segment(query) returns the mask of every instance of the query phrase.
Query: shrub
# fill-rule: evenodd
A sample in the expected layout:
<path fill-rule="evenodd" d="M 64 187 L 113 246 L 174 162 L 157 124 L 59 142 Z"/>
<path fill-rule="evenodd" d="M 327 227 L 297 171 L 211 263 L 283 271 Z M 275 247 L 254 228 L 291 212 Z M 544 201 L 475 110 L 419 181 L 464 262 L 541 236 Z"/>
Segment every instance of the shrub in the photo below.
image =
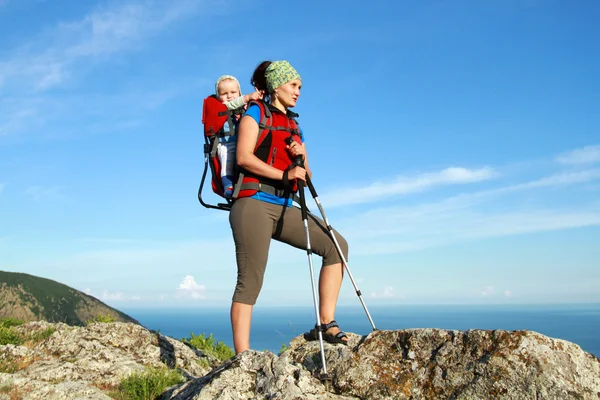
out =
<path fill-rule="evenodd" d="M 23 321 L 12 318 L 7 318 L 3 319 L 0 319 L 0 328 L 10 328 L 14 326 L 18 326 L 23 324 L 24 323 Z"/>
<path fill-rule="evenodd" d="M 87 321 L 86 324 L 99 323 L 108 323 L 117 322 L 117 318 L 113 316 L 109 315 L 101 314 L 96 315 L 93 319 Z"/>
<path fill-rule="evenodd" d="M 29 334 L 27 336 L 25 339 L 27 341 L 31 341 L 33 346 L 43 341 L 52 335 L 56 330 L 56 329 L 52 327 L 48 327 L 48 328 L 41 330 L 36 331 Z"/>
<path fill-rule="evenodd" d="M 147 368 L 143 372 L 135 373 L 122 380 L 116 391 L 110 393 L 111 397 L 120 400 L 155 400 L 169 387 L 173 385 L 185 382 L 184 377 L 177 371 L 164 368 Z"/>
<path fill-rule="evenodd" d="M 279 351 L 279 355 L 283 354 L 286 350 L 288 350 L 289 347 L 284 343 L 283 342 Z"/>
<path fill-rule="evenodd" d="M 6 328 L 2 326 L 0 326 L 0 345 L 4 345 L 8 344 L 19 345 L 23 344 L 23 341 L 21 337 L 18 333 L 14 331 L 10 328 Z"/>
<path fill-rule="evenodd" d="M 234 351 L 228 346 L 224 342 L 216 341 L 211 334 L 207 337 L 203 334 L 197 336 L 192 333 L 190 338 L 184 338 L 183 341 L 187 343 L 206 354 L 211 355 L 222 361 L 226 360 L 234 356 Z"/>

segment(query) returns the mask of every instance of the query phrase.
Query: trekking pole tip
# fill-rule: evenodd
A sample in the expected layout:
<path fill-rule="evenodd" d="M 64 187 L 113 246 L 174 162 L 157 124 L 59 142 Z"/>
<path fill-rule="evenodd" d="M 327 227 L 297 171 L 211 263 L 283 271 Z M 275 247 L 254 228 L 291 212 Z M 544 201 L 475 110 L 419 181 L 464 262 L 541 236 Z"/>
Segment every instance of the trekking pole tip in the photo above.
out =
<path fill-rule="evenodd" d="M 328 391 L 331 391 L 332 384 L 332 380 L 330 376 L 328 374 L 324 373 L 322 375 L 321 373 L 320 379 L 321 383 L 326 387 L 324 388 Z"/>

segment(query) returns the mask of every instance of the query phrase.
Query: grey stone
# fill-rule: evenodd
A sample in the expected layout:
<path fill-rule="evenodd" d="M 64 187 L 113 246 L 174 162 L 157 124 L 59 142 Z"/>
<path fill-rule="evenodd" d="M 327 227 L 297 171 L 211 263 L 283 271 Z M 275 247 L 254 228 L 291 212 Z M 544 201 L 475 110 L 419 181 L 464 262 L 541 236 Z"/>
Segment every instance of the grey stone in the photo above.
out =
<path fill-rule="evenodd" d="M 24 332 L 54 328 L 55 332 L 40 343 L 26 346 L 0 345 L 0 365 L 17 367 L 14 373 L 0 373 L 0 400 L 19 398 L 26 400 L 50 399 L 55 400 L 80 399 L 101 400 L 108 399 L 108 393 L 130 374 L 148 367 L 176 368 L 185 376 L 186 382 L 167 389 L 161 396 L 161 400 L 250 399 L 263 400 L 370 399 L 419 399 L 594 400 L 600 400 L 600 360 L 575 344 L 529 331 L 506 331 L 419 329 L 376 331 L 364 336 L 349 333 L 349 345 L 324 343 L 329 381 L 323 380 L 319 343 L 314 341 L 306 342 L 301 335 L 291 341 L 289 349 L 279 356 L 269 352 L 247 351 L 221 363 L 175 339 L 154 333 L 132 323 L 98 323 L 83 327 L 36 322 L 17 327 Z"/>

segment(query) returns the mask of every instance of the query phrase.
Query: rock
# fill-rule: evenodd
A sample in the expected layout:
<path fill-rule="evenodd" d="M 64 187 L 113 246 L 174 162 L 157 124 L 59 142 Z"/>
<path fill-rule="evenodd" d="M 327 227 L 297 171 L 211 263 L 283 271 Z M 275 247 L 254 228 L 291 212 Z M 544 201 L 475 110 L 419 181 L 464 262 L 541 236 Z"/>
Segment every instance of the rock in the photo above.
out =
<path fill-rule="evenodd" d="M 327 366 L 330 370 L 335 391 L 367 399 L 561 399 L 600 399 L 600 361 L 592 355 L 581 350 L 579 346 L 563 340 L 553 339 L 531 331 L 494 331 L 472 330 L 467 332 L 436 329 L 413 329 L 415 330 L 376 331 L 363 338 L 350 334 L 350 346 L 327 346 Z M 314 372 L 320 367 L 319 348 L 316 342 L 307 343 L 302 339 L 296 339 L 290 344 L 289 357 Z"/>
<path fill-rule="evenodd" d="M 318 341 L 307 342 L 300 336 L 291 341 L 289 348 L 280 357 L 270 352 L 247 351 L 221 363 L 178 341 L 149 331 L 138 325 L 130 323 L 98 323 L 83 327 L 37 322 L 14 328 L 29 333 L 55 331 L 40 342 L 0 346 L 0 371 L 9 373 L 0 373 L 0 400 L 77 399 L 104 400 L 130 374 L 148 367 L 176 368 L 184 374 L 186 382 L 167 389 L 161 396 L 161 400 L 248 399 L 265 400 L 370 399 L 444 399 L 465 400 L 469 399 L 600 400 L 600 360 L 573 343 L 547 337 L 532 331 L 458 331 L 435 329 L 420 329 L 376 331 L 364 337 L 349 332 L 349 346 L 324 343 L 329 381 L 320 381 L 322 368 Z"/>
<path fill-rule="evenodd" d="M 289 349 L 279 357 L 271 353 L 244 352 L 204 377 L 190 381 L 164 394 L 161 400 L 246 399 L 399 399 L 453 399 L 457 400 L 496 399 L 600 400 L 600 361 L 574 344 L 526 331 L 490 331 L 474 330 L 465 332 L 435 329 L 415 329 L 392 331 L 376 331 L 364 337 L 349 333 L 349 346 L 325 344 L 327 369 L 333 385 L 328 389 L 316 378 L 321 372 L 321 360 L 318 342 L 307 342 L 300 336 L 292 340 Z"/>
<path fill-rule="evenodd" d="M 110 400 L 111 398 L 101 390 L 84 382 L 77 382 L 69 381 L 56 384 L 24 378 L 16 377 L 6 374 L 0 373 L 0 388 L 6 388 L 5 399 L 0 392 L 0 400 L 26 399 L 27 400 L 65 400 L 69 399 L 104 400 Z"/>
<path fill-rule="evenodd" d="M 207 400 L 212 399 L 227 400 L 250 399 L 271 399 L 286 400 L 307 399 L 311 400 L 328 399 L 356 399 L 356 397 L 338 395 L 327 392 L 322 383 L 299 365 L 291 363 L 288 357 L 279 357 L 269 352 L 246 351 L 223 364 L 204 377 L 190 381 L 164 394 L 160 400 Z"/>
<path fill-rule="evenodd" d="M 83 327 L 75 327 L 59 323 L 33 322 L 13 328 L 24 333 L 33 333 L 50 329 L 55 329 L 53 334 L 32 348 L 10 345 L 0 346 L 0 361 L 7 372 L 14 372 L 0 380 L 0 387 L 7 386 L 7 392 L 11 385 L 27 399 L 71 399 L 75 398 L 98 399 L 109 398 L 99 388 L 109 390 L 118 386 L 122 379 L 135 372 L 141 372 L 147 367 L 166 368 L 176 368 L 189 378 L 204 376 L 218 361 L 209 357 L 177 340 L 154 333 L 136 324 L 130 323 L 96 323 Z"/>

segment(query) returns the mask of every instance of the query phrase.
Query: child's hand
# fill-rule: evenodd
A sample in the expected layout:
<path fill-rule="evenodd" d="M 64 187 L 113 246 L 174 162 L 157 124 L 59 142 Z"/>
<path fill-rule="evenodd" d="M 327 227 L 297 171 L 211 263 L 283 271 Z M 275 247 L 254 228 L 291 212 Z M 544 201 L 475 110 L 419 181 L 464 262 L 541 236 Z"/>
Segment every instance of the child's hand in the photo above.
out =
<path fill-rule="evenodd" d="M 255 91 L 255 92 L 243 96 L 244 102 L 244 103 L 248 104 L 250 101 L 254 101 L 258 100 L 263 99 L 264 92 L 262 91 Z"/>
<path fill-rule="evenodd" d="M 263 97 L 263 93 L 260 91 L 256 91 L 248 95 L 249 99 L 249 101 L 253 101 L 262 99 Z"/>

